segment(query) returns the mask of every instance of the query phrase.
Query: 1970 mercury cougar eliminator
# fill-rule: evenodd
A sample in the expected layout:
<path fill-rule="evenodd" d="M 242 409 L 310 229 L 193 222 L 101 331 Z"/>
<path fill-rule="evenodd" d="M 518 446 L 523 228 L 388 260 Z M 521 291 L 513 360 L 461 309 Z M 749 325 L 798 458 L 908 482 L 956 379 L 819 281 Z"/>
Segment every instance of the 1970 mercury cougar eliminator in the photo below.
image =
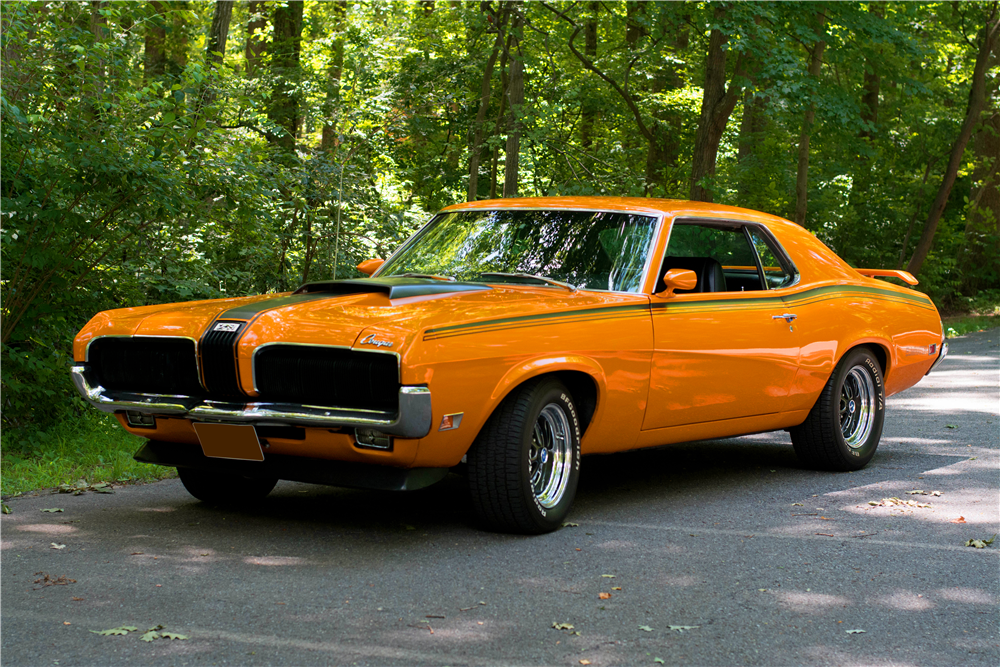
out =
<path fill-rule="evenodd" d="M 906 272 L 852 269 L 805 229 L 783 219 L 739 208 L 685 201 L 613 198 L 542 198 L 475 202 L 447 207 L 388 258 L 359 264 L 366 278 L 304 284 L 296 292 L 105 311 L 94 317 L 75 338 L 73 379 L 86 401 L 116 416 L 125 430 L 148 439 L 135 458 L 177 468 L 185 488 L 208 502 L 239 502 L 265 496 L 280 479 L 344 486 L 406 490 L 430 485 L 464 462 L 473 505 L 484 525 L 496 530 L 539 534 L 559 527 L 573 502 L 582 456 L 786 428 L 802 464 L 824 470 L 859 470 L 872 458 L 881 436 L 886 397 L 913 385 L 947 354 L 940 319 L 932 301 L 921 293 L 873 278 L 891 275 L 916 284 Z"/>

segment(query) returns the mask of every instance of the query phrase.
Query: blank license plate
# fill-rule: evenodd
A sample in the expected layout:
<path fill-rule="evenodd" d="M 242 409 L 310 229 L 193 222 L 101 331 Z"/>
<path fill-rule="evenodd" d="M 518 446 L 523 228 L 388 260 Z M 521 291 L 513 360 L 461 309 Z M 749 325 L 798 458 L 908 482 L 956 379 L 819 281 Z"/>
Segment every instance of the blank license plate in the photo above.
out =
<path fill-rule="evenodd" d="M 250 425 L 195 423 L 194 427 L 204 453 L 206 457 L 256 461 L 264 461 L 262 449 L 254 427 Z"/>

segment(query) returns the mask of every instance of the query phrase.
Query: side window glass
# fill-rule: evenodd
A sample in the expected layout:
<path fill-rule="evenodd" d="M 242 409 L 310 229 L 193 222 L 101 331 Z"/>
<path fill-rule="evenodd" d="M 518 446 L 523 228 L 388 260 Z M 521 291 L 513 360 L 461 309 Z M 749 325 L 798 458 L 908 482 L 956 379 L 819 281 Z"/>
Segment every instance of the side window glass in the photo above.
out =
<path fill-rule="evenodd" d="M 740 227 L 732 227 L 678 222 L 673 225 L 656 292 L 663 290 L 662 275 L 668 270 L 674 268 L 693 270 L 699 278 L 696 289 L 691 290 L 677 290 L 677 293 L 692 292 L 736 292 L 762 289 L 757 267 L 756 253 Z"/>
<path fill-rule="evenodd" d="M 747 229 L 760 259 L 768 289 L 773 289 L 788 286 L 794 281 L 794 274 L 779 257 L 772 246 L 771 240 L 758 229 L 748 225 Z"/>

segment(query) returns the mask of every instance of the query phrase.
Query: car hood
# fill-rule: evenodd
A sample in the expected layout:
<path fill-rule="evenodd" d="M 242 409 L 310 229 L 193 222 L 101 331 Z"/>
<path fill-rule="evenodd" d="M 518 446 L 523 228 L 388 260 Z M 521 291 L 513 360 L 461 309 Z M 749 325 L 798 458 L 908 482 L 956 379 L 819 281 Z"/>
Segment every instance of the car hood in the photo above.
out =
<path fill-rule="evenodd" d="M 218 322 L 246 322 L 239 344 L 241 356 L 259 346 L 272 343 L 337 346 L 403 353 L 422 332 L 439 327 L 525 316 L 557 310 L 575 310 L 634 301 L 641 296 L 587 291 L 570 292 L 560 287 L 464 283 L 417 278 L 376 278 L 317 283 L 303 286 L 297 292 L 114 310 L 100 313 L 77 335 L 74 358 L 85 361 L 88 342 L 99 336 L 172 336 L 198 339 Z"/>

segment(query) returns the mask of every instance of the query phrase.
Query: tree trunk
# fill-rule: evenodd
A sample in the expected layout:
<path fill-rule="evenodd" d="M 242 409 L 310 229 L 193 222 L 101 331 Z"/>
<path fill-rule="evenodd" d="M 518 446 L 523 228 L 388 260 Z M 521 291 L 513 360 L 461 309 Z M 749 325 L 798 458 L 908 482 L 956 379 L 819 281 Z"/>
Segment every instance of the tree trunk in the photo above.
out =
<path fill-rule="evenodd" d="M 249 15 L 246 30 L 246 41 L 245 54 L 247 77 L 253 77 L 256 73 L 266 48 L 266 43 L 263 38 L 263 33 L 266 29 L 268 16 L 265 1 L 251 1 L 248 6 Z"/>
<path fill-rule="evenodd" d="M 172 28 L 168 46 L 169 62 L 172 68 L 171 74 L 179 74 L 185 70 L 188 62 L 188 41 L 186 12 L 188 5 L 186 0 L 171 2 L 167 5 L 172 13 Z"/>
<path fill-rule="evenodd" d="M 335 152 L 339 144 L 338 125 L 338 116 L 340 109 L 340 97 L 344 50 L 343 31 L 347 8 L 347 0 L 337 0 L 333 5 L 334 19 L 333 28 L 334 36 L 331 61 L 327 73 L 327 89 L 322 112 L 323 123 L 320 148 L 323 153 L 331 154 Z"/>
<path fill-rule="evenodd" d="M 997 3 L 993 3 L 986 25 L 980 32 L 981 42 L 974 69 L 966 116 L 958 136 L 952 148 L 949 161 L 941 184 L 924 226 L 923 232 L 907 267 L 907 271 L 914 275 L 918 275 L 932 246 L 936 230 L 946 206 L 962 160 L 964 151 L 971 137 L 972 133 L 989 101 L 986 78 L 986 72 L 989 60 L 1000 32 L 1000 22 Z"/>
<path fill-rule="evenodd" d="M 234 2 L 234 0 L 216 0 L 215 9 L 206 47 L 206 60 L 213 68 L 223 63 Z"/>
<path fill-rule="evenodd" d="M 811 100 L 807 106 L 804 115 L 799 144 L 796 186 L 796 203 L 794 221 L 804 227 L 808 204 L 808 180 L 810 136 L 815 118 L 815 103 Z M 820 74 L 823 54 L 826 44 L 825 40 L 817 40 L 810 51 L 810 63 L 808 71 L 811 78 L 816 79 Z M 821 32 L 825 24 L 825 18 L 824 14 L 817 14 L 818 28 Z"/>
<path fill-rule="evenodd" d="M 733 78 L 727 89 L 726 80 L 727 51 L 723 49 L 728 39 L 719 29 L 712 29 L 706 61 L 705 83 L 699 123 L 695 139 L 690 190 L 690 200 L 712 202 L 712 194 L 702 181 L 714 175 L 719 145 L 730 116 L 740 96 L 741 90 L 734 80 L 741 75 L 742 57 L 738 57 Z M 727 10 L 720 4 L 715 10 L 715 21 L 720 22 Z"/>
<path fill-rule="evenodd" d="M 680 191 L 684 184 L 668 174 L 675 173 L 679 161 L 684 118 L 676 110 L 668 108 L 657 108 L 652 112 L 651 137 L 648 142 L 647 157 L 645 173 L 646 184 L 645 191 L 648 195 L 651 184 L 661 187 L 663 196 L 683 196 Z M 689 47 L 688 25 L 689 17 L 682 14 L 672 27 L 673 39 L 671 49 L 675 57 L 672 61 L 656 68 L 653 74 L 650 90 L 655 95 L 671 90 L 683 89 L 686 82 L 677 63 L 682 61 L 684 51 Z M 676 3 L 671 7 L 681 7 L 683 11 L 687 11 L 682 3 Z"/>
<path fill-rule="evenodd" d="M 153 11 L 153 16 L 149 17 L 145 25 L 144 58 L 143 62 L 144 68 L 143 74 L 144 82 L 148 82 L 157 77 L 162 77 L 165 73 L 166 58 L 165 53 L 166 30 L 164 20 L 164 7 L 163 2 L 156 0 L 149 3 Z"/>
<path fill-rule="evenodd" d="M 496 36 L 493 49 L 484 68 L 479 107 L 475 121 L 473 142 L 470 149 L 469 178 L 467 192 L 467 201 L 475 201 L 478 197 L 478 180 L 483 148 L 483 128 L 492 95 L 492 79 L 496 61 L 503 45 L 504 35 L 504 28 L 510 12 L 510 4 L 504 4 L 499 16 L 492 14 L 491 22 L 493 22 L 496 30 Z"/>
<path fill-rule="evenodd" d="M 268 140 L 286 152 L 294 151 L 298 117 L 298 101 L 294 95 L 299 76 L 299 63 L 303 10 L 303 0 L 289 0 L 285 5 L 276 5 L 274 12 L 274 25 L 272 45 L 271 69 L 274 80 L 271 103 L 268 110 L 268 117 L 271 122 L 280 127 L 282 131 L 268 134 Z"/>
<path fill-rule="evenodd" d="M 740 167 L 738 189 L 741 196 L 745 197 L 751 194 L 751 176 L 760 158 L 759 153 L 761 142 L 761 138 L 768 126 L 767 117 L 767 100 L 764 96 L 747 91 L 744 95 L 743 106 L 743 114 L 740 129 L 737 160 Z"/>
<path fill-rule="evenodd" d="M 521 51 L 521 31 L 523 23 L 523 11 L 522 0 L 517 0 L 512 10 L 513 17 L 511 29 L 511 48 L 509 52 L 510 68 L 510 81 L 508 93 L 509 109 L 507 128 L 508 133 L 505 149 L 505 174 L 503 193 L 504 198 L 518 197 L 519 156 L 521 127 L 521 118 L 524 102 L 524 63 Z"/>
<path fill-rule="evenodd" d="M 598 110 L 596 100 L 590 95 L 585 95 L 581 103 L 580 142 L 583 148 L 588 149 L 592 146 L 594 137 L 596 120 L 598 116 Z M 596 60 L 597 50 L 597 37 L 598 17 L 602 3 L 595 1 L 588 3 L 588 16 L 584 28 L 585 45 L 584 53 L 592 61 Z"/>
<path fill-rule="evenodd" d="M 986 109 L 984 122 L 972 138 L 975 166 L 972 175 L 973 185 L 970 192 L 970 207 L 968 212 L 960 264 L 966 294 L 973 294 L 979 290 L 984 267 L 994 267 L 992 273 L 996 273 L 1000 266 L 1000 176 L 1000 109 Z"/>

